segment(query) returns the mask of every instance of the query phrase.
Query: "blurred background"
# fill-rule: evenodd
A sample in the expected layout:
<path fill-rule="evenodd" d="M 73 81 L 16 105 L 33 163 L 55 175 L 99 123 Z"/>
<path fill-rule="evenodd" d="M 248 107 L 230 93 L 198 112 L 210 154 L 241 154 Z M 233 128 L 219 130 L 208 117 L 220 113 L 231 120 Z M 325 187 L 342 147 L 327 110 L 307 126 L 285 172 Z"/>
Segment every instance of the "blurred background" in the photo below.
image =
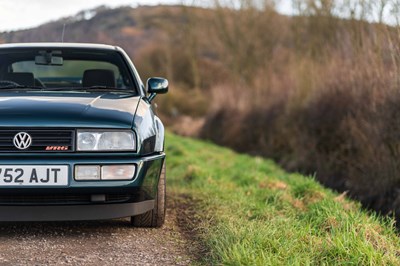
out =
<path fill-rule="evenodd" d="M 386 214 L 400 213 L 400 0 L 299 0 L 275 1 L 271 0 L 157 1 L 153 0 L 129 1 L 72 0 L 65 2 L 46 0 L 35 1 L 21 0 L 10 1 L 0 0 L 0 43 L 61 41 L 63 29 L 65 42 L 91 42 L 118 45 L 125 49 L 132 58 L 144 80 L 151 76 L 166 76 L 171 82 L 170 94 L 156 98 L 160 115 L 171 130 L 178 134 L 207 139 L 238 151 L 272 158 L 289 170 L 314 175 L 321 183 L 338 191 L 348 191 L 348 195 L 359 200 L 366 206 Z"/>

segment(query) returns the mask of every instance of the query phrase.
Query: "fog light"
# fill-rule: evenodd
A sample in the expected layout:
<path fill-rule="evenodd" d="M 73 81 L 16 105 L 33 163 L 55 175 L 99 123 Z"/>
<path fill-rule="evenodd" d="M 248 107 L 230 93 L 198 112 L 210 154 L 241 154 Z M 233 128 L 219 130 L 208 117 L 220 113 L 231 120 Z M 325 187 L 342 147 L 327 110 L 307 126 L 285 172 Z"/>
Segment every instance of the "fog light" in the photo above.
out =
<path fill-rule="evenodd" d="M 75 180 L 100 180 L 100 166 L 96 165 L 77 165 L 79 166 L 75 166 Z"/>
<path fill-rule="evenodd" d="M 104 180 L 129 180 L 133 179 L 135 173 L 136 167 L 135 165 L 104 165 L 106 166 L 102 166 L 102 175 L 101 179 Z"/>

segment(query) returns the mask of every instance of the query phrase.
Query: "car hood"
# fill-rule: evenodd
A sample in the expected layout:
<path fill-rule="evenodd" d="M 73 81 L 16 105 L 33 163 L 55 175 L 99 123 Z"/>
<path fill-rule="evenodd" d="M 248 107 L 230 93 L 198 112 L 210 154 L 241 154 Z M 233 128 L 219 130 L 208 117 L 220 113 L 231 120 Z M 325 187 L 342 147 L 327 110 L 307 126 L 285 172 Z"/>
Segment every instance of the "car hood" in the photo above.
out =
<path fill-rule="evenodd" d="M 88 93 L 32 92 L 28 93 L 23 92 L 19 93 L 0 94 L 0 127 L 55 127 L 70 128 L 68 127 L 81 128 L 131 128 L 140 97 L 126 94 L 112 93 Z"/>

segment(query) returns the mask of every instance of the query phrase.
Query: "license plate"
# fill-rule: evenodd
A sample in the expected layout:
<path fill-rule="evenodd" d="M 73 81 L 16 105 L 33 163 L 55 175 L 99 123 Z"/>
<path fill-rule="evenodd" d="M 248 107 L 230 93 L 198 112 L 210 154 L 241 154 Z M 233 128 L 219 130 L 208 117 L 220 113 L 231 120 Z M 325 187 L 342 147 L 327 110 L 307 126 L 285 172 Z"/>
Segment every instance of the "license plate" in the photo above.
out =
<path fill-rule="evenodd" d="M 51 165 L 47 166 L 29 165 L 0 165 L 0 187 L 3 186 L 68 186 L 68 166 L 62 165 Z"/>

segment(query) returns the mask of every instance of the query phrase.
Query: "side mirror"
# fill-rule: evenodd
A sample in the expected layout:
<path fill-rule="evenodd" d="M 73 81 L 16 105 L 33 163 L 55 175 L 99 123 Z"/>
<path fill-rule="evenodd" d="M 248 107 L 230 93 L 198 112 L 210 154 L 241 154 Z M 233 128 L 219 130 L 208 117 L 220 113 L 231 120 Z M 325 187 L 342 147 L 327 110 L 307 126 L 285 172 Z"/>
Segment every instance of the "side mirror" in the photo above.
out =
<path fill-rule="evenodd" d="M 167 79 L 156 77 L 152 77 L 147 80 L 147 90 L 150 95 L 148 98 L 150 102 L 151 101 L 155 98 L 156 94 L 163 94 L 168 92 L 168 89 L 169 83 Z"/>

